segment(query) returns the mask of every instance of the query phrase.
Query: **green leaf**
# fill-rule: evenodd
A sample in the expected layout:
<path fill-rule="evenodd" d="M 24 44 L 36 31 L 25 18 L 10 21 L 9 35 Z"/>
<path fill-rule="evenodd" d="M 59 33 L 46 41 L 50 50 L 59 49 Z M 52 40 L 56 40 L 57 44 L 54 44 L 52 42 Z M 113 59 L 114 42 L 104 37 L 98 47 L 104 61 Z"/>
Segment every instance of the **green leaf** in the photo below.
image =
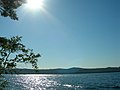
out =
<path fill-rule="evenodd" d="M 23 57 L 23 54 L 20 54 L 17 56 L 22 57 Z"/>

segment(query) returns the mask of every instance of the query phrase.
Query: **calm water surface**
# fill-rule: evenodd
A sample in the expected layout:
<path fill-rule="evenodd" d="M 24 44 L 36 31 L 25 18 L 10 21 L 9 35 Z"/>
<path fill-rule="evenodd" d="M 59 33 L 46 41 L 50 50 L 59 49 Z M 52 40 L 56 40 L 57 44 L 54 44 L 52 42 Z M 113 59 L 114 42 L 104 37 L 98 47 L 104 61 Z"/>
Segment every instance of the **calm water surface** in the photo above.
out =
<path fill-rule="evenodd" d="M 38 75 L 31 74 L 33 75 L 5 75 L 5 79 L 6 79 L 9 81 L 8 85 L 5 90 L 120 90 L 120 72 L 116 72 L 118 73 L 100 73 L 84 74 L 68 74 L 64 75 L 66 74 L 60 75 L 61 74 L 55 75 L 43 75 L 45 74 L 41 75 L 37 74 Z"/>

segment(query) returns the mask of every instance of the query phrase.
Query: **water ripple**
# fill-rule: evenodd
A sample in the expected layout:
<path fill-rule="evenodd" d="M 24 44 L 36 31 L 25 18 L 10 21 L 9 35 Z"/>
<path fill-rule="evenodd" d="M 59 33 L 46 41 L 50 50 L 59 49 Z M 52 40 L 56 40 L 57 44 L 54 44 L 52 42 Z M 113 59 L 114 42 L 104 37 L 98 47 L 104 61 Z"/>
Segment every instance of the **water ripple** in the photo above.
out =
<path fill-rule="evenodd" d="M 6 75 L 5 78 L 9 81 L 9 85 L 6 88 L 6 90 L 120 90 L 120 73 L 111 73 L 107 74 L 90 74 L 74 75 L 63 75 L 65 74 L 61 75 Z M 12 89 L 9 89 L 10 88 Z"/>

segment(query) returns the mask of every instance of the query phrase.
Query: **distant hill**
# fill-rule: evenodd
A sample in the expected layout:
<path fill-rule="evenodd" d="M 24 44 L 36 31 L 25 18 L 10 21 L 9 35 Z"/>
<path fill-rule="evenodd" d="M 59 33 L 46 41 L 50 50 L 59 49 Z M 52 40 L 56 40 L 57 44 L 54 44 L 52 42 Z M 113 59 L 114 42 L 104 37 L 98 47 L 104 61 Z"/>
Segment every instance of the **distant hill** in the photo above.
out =
<path fill-rule="evenodd" d="M 29 69 L 12 69 L 11 72 L 7 72 L 9 71 L 7 69 L 6 72 L 8 74 L 12 73 L 15 74 L 75 74 L 90 73 L 100 73 L 115 72 L 120 72 L 120 67 L 114 67 L 100 68 L 86 69 L 88 68 L 80 68 L 74 67 L 76 68 L 62 69 L 41 69 L 37 70 Z"/>

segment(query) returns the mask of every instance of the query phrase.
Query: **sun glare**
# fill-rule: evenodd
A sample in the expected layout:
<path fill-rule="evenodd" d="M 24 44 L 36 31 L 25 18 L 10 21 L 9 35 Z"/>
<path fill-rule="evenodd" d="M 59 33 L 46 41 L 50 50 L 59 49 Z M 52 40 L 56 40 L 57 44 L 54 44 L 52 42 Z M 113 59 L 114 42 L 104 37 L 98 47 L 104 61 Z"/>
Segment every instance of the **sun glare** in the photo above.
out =
<path fill-rule="evenodd" d="M 31 9 L 34 10 L 38 10 L 42 8 L 43 6 L 43 0 L 27 0 L 27 2 L 26 6 Z"/>

